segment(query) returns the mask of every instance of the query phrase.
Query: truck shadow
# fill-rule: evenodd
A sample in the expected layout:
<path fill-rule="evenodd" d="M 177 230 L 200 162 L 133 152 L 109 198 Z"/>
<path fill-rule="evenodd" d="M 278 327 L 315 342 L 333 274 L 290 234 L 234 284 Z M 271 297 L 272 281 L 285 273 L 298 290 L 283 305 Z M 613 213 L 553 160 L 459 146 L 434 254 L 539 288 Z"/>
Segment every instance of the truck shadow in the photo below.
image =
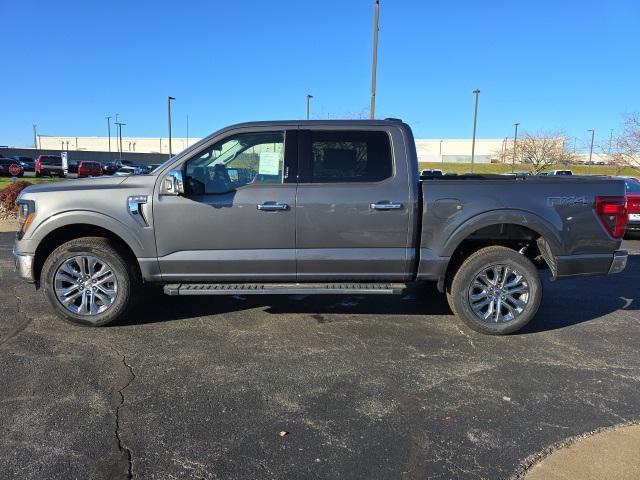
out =
<path fill-rule="evenodd" d="M 318 295 L 272 295 L 171 297 L 164 295 L 159 288 L 148 289 L 139 305 L 124 320 L 113 326 L 137 325 L 221 315 L 245 310 L 260 309 L 269 314 L 307 314 L 320 323 L 332 322 L 339 315 L 409 315 L 423 316 L 428 323 L 428 316 L 453 316 L 445 297 L 436 290 L 435 284 L 427 283 L 414 286 L 400 296 Z M 590 321 L 620 310 L 640 318 L 640 256 L 631 257 L 624 273 L 606 277 L 586 277 L 550 283 L 547 273 L 542 274 L 545 292 L 539 313 L 532 322 L 515 335 L 528 334 L 558 329 Z"/>

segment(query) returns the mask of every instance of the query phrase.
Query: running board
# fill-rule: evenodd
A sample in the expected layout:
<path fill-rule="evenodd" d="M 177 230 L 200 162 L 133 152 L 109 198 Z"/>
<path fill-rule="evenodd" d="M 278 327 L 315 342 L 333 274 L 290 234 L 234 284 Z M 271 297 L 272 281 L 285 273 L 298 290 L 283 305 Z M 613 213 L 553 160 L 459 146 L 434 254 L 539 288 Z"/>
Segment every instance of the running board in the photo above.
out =
<path fill-rule="evenodd" d="M 164 286 L 164 293 L 171 296 L 188 295 L 242 295 L 265 294 L 271 295 L 276 294 L 384 294 L 399 294 L 406 288 L 406 284 L 398 283 L 295 283 L 239 284 L 226 283 L 208 284 L 182 283 L 184 284 L 168 284 Z"/>

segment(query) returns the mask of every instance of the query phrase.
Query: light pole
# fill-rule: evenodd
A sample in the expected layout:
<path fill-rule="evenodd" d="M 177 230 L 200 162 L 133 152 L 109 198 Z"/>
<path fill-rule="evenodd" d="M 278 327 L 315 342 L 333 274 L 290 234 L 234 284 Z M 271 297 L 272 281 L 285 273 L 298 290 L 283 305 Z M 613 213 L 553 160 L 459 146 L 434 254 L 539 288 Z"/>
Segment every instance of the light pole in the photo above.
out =
<path fill-rule="evenodd" d="M 370 112 L 370 119 L 375 119 L 375 107 L 376 85 L 377 57 L 378 40 L 379 20 L 379 0 L 375 0 L 374 3 L 373 37 L 373 47 L 372 66 L 371 89 Z"/>
<path fill-rule="evenodd" d="M 611 155 L 612 148 L 613 132 L 615 130 L 611 129 L 610 131 L 609 148 L 609 155 Z"/>
<path fill-rule="evenodd" d="M 108 148 L 110 154 L 111 152 L 111 142 L 110 123 L 110 119 L 112 118 L 111 116 L 107 116 L 106 119 L 107 119 L 108 129 Z"/>
<path fill-rule="evenodd" d="M 517 144 L 517 138 L 518 128 L 520 124 L 521 123 L 514 123 L 515 130 L 514 137 L 513 157 L 512 158 L 512 175 L 515 171 L 515 164 Z"/>
<path fill-rule="evenodd" d="M 595 132 L 594 129 L 589 129 L 588 132 L 591 132 L 591 141 L 590 146 L 589 161 L 588 165 L 589 165 L 588 171 L 591 172 L 592 158 L 593 149 L 594 139 Z"/>
<path fill-rule="evenodd" d="M 310 118 L 310 101 L 313 97 L 314 99 L 313 95 L 307 94 L 306 97 L 306 120 L 309 120 Z"/>
<path fill-rule="evenodd" d="M 171 119 L 171 101 L 176 99 L 173 97 L 169 96 L 167 97 L 168 111 L 168 124 L 169 146 L 169 158 L 173 157 L 172 156 L 172 137 L 171 128 L 172 124 Z"/>
<path fill-rule="evenodd" d="M 35 124 L 32 125 L 33 129 L 34 145 L 34 149 L 36 150 L 38 149 L 37 134 L 37 125 Z"/>
<path fill-rule="evenodd" d="M 117 127 L 118 131 L 119 149 L 119 157 L 120 163 L 122 160 L 122 126 L 126 125 L 125 123 L 119 122 L 114 122 Z"/>
<path fill-rule="evenodd" d="M 471 163 L 471 173 L 475 172 L 474 171 L 475 147 L 476 133 L 477 122 L 478 100 L 480 92 L 481 90 L 477 89 L 472 92 L 475 94 L 475 104 L 474 113 L 473 132 L 472 144 Z"/>

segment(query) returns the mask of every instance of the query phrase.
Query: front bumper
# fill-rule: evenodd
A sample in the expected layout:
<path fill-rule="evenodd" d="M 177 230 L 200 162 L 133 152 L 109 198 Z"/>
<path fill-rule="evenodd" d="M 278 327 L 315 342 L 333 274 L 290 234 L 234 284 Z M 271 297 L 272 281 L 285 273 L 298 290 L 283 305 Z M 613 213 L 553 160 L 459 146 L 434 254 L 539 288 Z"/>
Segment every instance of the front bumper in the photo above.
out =
<path fill-rule="evenodd" d="M 628 256 L 627 250 L 616 251 L 612 254 L 593 254 L 577 255 L 557 256 L 555 278 L 560 279 L 578 276 L 588 276 L 614 274 L 622 272 L 626 267 Z"/>
<path fill-rule="evenodd" d="M 35 283 L 35 278 L 33 269 L 34 261 L 34 255 L 25 254 L 19 253 L 14 248 L 12 253 L 14 257 L 14 269 L 18 276 L 20 278 L 30 283 Z"/>

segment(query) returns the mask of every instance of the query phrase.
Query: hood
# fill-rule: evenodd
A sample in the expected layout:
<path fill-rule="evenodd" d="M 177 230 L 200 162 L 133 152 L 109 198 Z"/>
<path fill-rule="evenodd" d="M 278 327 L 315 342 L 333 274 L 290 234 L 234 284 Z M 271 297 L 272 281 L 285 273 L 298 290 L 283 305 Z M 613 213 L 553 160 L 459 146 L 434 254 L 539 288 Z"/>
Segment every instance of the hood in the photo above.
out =
<path fill-rule="evenodd" d="M 117 186 L 124 181 L 127 177 L 114 177 L 107 176 L 103 177 L 99 177 L 83 179 L 75 179 L 37 183 L 30 186 L 23 190 L 22 194 L 50 192 L 79 191 L 88 190 L 109 189 Z"/>

